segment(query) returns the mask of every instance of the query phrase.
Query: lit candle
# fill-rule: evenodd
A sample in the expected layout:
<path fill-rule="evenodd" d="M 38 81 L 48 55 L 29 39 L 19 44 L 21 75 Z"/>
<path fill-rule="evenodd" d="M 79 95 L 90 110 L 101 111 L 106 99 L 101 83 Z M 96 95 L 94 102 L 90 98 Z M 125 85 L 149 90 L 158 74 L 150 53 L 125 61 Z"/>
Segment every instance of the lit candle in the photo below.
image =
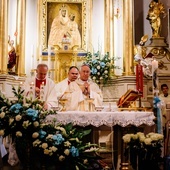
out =
<path fill-rule="evenodd" d="M 40 100 L 43 101 L 44 101 L 44 82 L 42 82 L 42 84 L 40 86 Z"/>
<path fill-rule="evenodd" d="M 155 58 L 152 62 L 152 69 L 153 71 L 158 68 L 158 61 L 156 61 Z"/>

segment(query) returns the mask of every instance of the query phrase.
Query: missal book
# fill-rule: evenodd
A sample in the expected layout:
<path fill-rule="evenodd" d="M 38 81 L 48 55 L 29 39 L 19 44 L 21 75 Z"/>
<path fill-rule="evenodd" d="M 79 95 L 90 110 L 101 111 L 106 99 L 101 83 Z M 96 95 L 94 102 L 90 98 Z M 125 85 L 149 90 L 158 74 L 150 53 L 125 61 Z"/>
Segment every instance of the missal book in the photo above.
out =
<path fill-rule="evenodd" d="M 131 89 L 130 89 L 123 95 L 122 95 L 117 104 L 117 106 L 123 108 L 121 107 L 125 108 L 123 107 L 128 108 L 131 104 L 132 102 L 136 101 L 139 97 L 140 96 L 139 92 Z"/>

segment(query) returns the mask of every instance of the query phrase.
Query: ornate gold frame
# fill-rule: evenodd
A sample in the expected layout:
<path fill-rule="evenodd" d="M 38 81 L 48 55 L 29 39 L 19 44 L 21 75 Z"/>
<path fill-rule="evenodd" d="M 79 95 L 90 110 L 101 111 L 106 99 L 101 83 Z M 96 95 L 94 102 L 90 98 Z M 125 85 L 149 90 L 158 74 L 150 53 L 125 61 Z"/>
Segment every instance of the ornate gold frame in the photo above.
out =
<path fill-rule="evenodd" d="M 56 7 L 62 4 L 65 4 L 69 6 L 70 7 L 70 11 L 72 10 L 78 14 L 78 12 L 81 18 L 80 19 L 81 23 L 78 23 L 81 28 L 81 49 L 86 49 L 87 44 L 86 43 L 87 36 L 86 25 L 87 20 L 86 18 L 87 14 L 86 16 L 87 7 L 86 9 L 87 0 L 68 0 L 70 1 L 64 0 L 39 0 L 39 7 L 38 5 L 39 11 L 39 33 L 40 31 L 39 38 L 39 43 L 44 51 L 45 50 L 46 50 L 48 45 L 48 41 L 49 27 L 52 26 L 48 24 L 50 24 L 50 21 L 48 21 L 49 17 L 51 20 L 54 15 L 49 10 L 50 7 L 54 12 L 53 6 L 57 6 Z M 81 12 L 76 10 L 76 8 L 81 8 Z M 52 16 L 49 16 L 50 15 Z"/>

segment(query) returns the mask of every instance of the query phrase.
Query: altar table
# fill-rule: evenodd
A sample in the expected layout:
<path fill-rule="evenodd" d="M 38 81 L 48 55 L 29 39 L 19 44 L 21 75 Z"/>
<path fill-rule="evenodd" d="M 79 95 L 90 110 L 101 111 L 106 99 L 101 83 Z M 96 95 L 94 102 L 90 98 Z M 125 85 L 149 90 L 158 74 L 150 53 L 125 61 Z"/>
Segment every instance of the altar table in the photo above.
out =
<path fill-rule="evenodd" d="M 120 125 L 121 127 L 125 127 L 129 125 L 139 126 L 143 124 L 150 126 L 154 124 L 154 122 L 153 120 L 155 117 L 153 113 L 153 112 L 133 111 L 125 111 L 105 112 L 91 112 L 73 111 L 69 111 L 65 112 L 58 112 L 57 114 L 53 115 L 48 115 L 46 119 L 47 122 L 50 122 L 54 120 L 55 118 L 56 122 L 56 123 L 67 124 L 71 122 L 74 124 L 72 125 L 86 126 L 91 125 L 97 127 L 104 125 L 111 127 L 116 125 Z"/>
<path fill-rule="evenodd" d="M 155 117 L 153 112 L 139 111 L 117 111 L 109 112 L 105 111 L 99 112 L 92 112 L 72 111 L 68 111 L 66 112 L 58 112 L 57 114 L 53 115 L 48 115 L 46 118 L 46 122 L 50 123 L 55 121 L 56 123 L 60 123 L 64 125 L 69 123 L 73 123 L 73 125 L 83 126 L 83 127 L 91 125 L 95 127 L 98 127 L 104 125 L 109 127 L 113 127 L 114 133 L 114 149 L 120 150 L 121 154 L 121 166 L 123 166 L 119 169 L 124 169 L 123 165 L 127 165 L 127 164 L 123 157 L 123 152 L 124 154 L 122 139 L 123 131 L 126 127 L 130 127 L 134 126 L 138 127 L 142 125 L 146 126 L 150 126 L 154 125 L 154 121 Z M 116 153 L 114 153 L 114 165 L 116 165 L 117 164 L 118 156 L 119 151 Z"/>

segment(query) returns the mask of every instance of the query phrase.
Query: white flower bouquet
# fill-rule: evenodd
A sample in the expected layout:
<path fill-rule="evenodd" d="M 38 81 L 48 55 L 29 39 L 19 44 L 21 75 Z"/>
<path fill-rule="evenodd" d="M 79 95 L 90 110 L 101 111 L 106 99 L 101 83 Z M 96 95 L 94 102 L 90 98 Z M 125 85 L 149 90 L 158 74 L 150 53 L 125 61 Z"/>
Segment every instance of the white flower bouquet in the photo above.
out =
<path fill-rule="evenodd" d="M 111 72 L 112 72 L 114 68 L 116 68 L 120 69 L 120 67 L 119 66 L 115 66 L 114 63 L 115 60 L 119 59 L 118 57 L 116 58 L 112 58 L 110 57 L 108 51 L 103 57 L 99 51 L 98 52 L 93 54 L 90 52 L 87 53 L 86 60 L 86 65 L 87 63 L 90 67 L 91 71 L 91 77 L 96 83 L 100 84 L 102 81 L 105 85 L 110 78 L 111 80 Z"/>
<path fill-rule="evenodd" d="M 144 133 L 140 132 L 139 132 L 135 134 L 126 134 L 123 136 L 123 140 L 124 142 L 127 146 L 125 150 L 125 155 L 127 156 L 129 155 L 130 157 L 129 158 L 132 166 L 135 170 L 138 166 L 138 169 L 142 170 L 148 168 L 158 169 L 158 163 L 162 161 L 161 154 L 161 149 L 163 142 L 164 135 L 156 133 L 149 133 L 145 135 Z M 138 164 L 137 163 L 138 161 Z M 146 166 L 148 167 L 145 167 Z"/>

